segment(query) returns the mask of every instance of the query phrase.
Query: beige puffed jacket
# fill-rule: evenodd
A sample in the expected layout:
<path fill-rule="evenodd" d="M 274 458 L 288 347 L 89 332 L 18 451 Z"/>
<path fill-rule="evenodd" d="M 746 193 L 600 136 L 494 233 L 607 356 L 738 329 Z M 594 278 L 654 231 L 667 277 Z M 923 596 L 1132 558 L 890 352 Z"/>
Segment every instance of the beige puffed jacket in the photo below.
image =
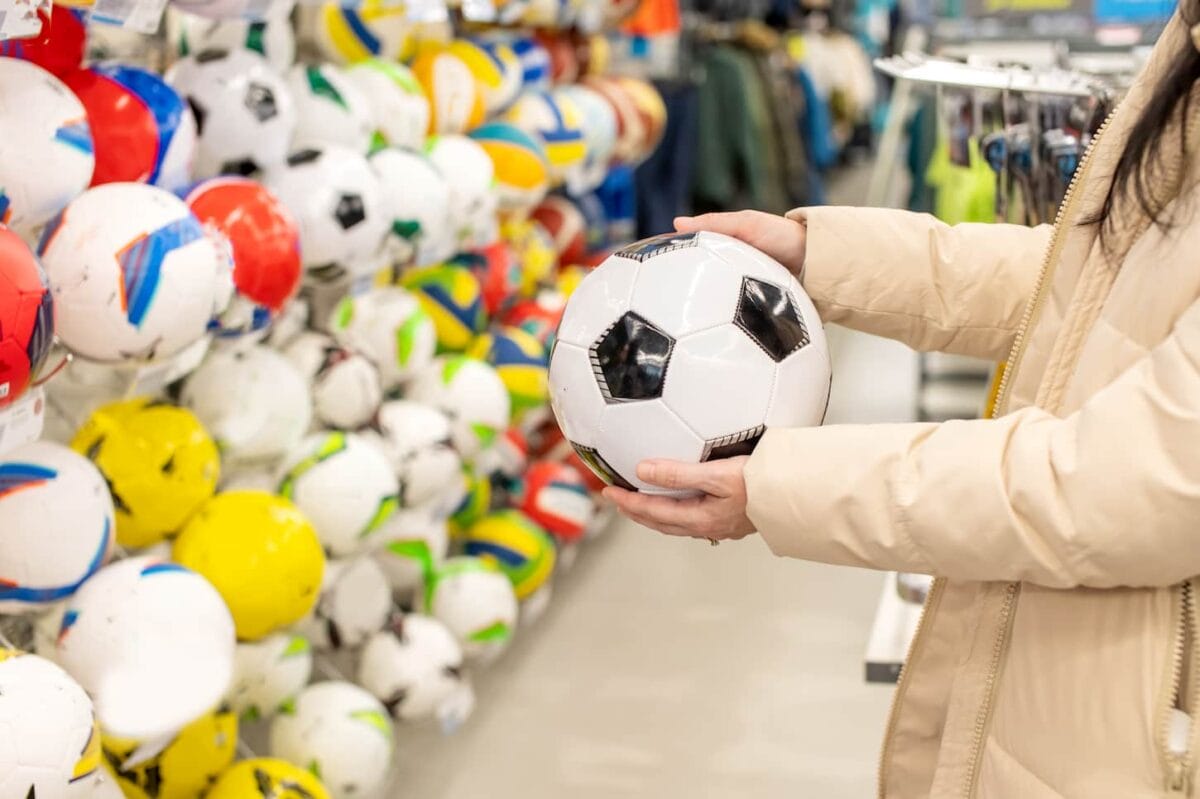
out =
<path fill-rule="evenodd" d="M 1159 74 L 1192 43 L 1178 18 L 1168 27 L 1138 83 L 1096 139 L 1053 231 L 986 224 L 948 227 L 929 217 L 888 210 L 815 208 L 792 213 L 808 227 L 808 253 L 804 282 L 824 320 L 900 340 L 920 350 L 941 350 L 1009 362 L 995 419 L 932 424 L 846 425 L 767 432 L 746 468 L 750 517 L 775 554 L 826 562 L 937 575 L 898 690 L 882 754 L 879 795 L 895 799 L 975 797 L 1015 799 L 1199 796 L 1200 723 L 1193 723 L 1185 748 L 1167 746 L 1173 706 L 1200 720 L 1200 595 L 1200 173 L 1200 153 L 1178 154 L 1180 124 L 1173 125 L 1161 150 L 1165 167 L 1157 184 L 1177 225 L 1164 232 L 1124 205 L 1106 250 L 1083 220 L 1100 206 L 1131 124 Z M 1200 100 L 1193 98 L 1188 146 L 1200 150 Z"/>

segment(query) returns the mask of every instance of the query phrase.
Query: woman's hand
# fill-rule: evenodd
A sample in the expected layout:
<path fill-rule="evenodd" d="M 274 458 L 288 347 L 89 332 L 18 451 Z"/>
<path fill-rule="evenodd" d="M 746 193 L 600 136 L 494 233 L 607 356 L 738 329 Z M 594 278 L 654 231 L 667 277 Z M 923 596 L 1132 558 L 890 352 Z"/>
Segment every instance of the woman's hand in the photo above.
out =
<path fill-rule="evenodd" d="M 702 497 L 679 499 L 628 491 L 614 487 L 607 487 L 603 493 L 625 515 L 634 521 L 669 535 L 720 540 L 742 539 L 756 531 L 746 514 L 747 496 L 743 470 L 748 457 L 743 456 L 697 464 L 691 464 L 665 460 L 643 461 L 637 468 L 637 478 L 647 483 L 664 488 L 702 491 Z"/>
<path fill-rule="evenodd" d="M 774 258 L 798 277 L 803 269 L 806 253 L 806 228 L 802 223 L 779 216 L 757 211 L 744 210 L 736 212 L 707 214 L 696 217 L 679 217 L 673 221 L 678 232 L 708 231 L 725 234 L 741 240 Z"/>

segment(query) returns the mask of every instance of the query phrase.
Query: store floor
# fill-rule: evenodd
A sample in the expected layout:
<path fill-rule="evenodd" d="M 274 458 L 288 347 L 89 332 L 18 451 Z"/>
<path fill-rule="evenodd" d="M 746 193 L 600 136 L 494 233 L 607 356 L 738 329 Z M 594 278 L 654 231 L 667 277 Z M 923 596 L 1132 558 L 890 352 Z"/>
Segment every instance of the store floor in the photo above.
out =
<path fill-rule="evenodd" d="M 863 682 L 863 653 L 883 579 L 879 574 L 774 558 L 758 538 L 714 548 L 703 542 L 667 538 L 625 522 L 585 548 L 575 568 L 565 575 L 550 610 L 478 684 L 479 705 L 474 718 L 452 738 L 430 731 L 406 733 L 401 742 L 400 778 L 391 796 L 430 799 L 780 799 L 865 797 L 873 794 L 878 748 L 892 690 Z M 914 400 L 915 367 L 910 352 L 889 343 L 834 328 L 831 333 L 836 378 L 829 422 L 907 419 Z"/>

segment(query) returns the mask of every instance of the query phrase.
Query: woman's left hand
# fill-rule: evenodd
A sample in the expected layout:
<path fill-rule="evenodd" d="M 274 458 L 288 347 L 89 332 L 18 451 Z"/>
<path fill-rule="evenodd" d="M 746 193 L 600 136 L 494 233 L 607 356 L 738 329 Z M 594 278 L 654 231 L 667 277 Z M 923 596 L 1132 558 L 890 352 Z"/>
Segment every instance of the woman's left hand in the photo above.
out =
<path fill-rule="evenodd" d="M 607 487 L 602 494 L 612 501 L 622 513 L 634 521 L 669 535 L 719 540 L 734 540 L 743 538 L 756 531 L 746 514 L 747 496 L 743 471 L 748 457 L 742 456 L 704 463 L 692 464 L 663 460 L 645 461 L 638 465 L 637 476 L 643 482 L 669 489 L 702 491 L 704 496 L 679 499 L 624 490 L 616 487 Z"/>

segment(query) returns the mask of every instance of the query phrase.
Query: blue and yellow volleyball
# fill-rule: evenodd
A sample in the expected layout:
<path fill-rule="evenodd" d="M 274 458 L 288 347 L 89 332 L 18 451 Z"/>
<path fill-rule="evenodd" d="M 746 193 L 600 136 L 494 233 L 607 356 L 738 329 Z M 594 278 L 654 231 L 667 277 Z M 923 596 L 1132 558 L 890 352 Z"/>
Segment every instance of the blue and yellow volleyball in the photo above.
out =
<path fill-rule="evenodd" d="M 326 59 L 344 65 L 375 57 L 398 61 L 411 59 L 414 49 L 414 25 L 408 18 L 406 10 L 403 6 L 380 0 L 366 0 L 362 4 L 344 5 L 340 2 L 325 2 L 319 10 L 316 40 L 319 50 Z"/>
<path fill-rule="evenodd" d="M 519 418 L 526 412 L 542 405 L 548 400 L 548 357 L 546 348 L 535 336 L 517 327 L 501 327 L 479 337 L 468 351 L 468 355 L 488 363 L 494 367 L 511 398 L 514 418 Z"/>
<path fill-rule="evenodd" d="M 406 274 L 402 280 L 403 285 L 415 294 L 426 313 L 434 322 L 440 353 L 465 351 L 476 337 L 486 328 L 487 320 L 482 291 L 478 278 L 467 267 L 451 264 L 441 264 L 416 269 Z"/>
<path fill-rule="evenodd" d="M 492 495 L 492 485 L 489 475 L 474 475 L 469 470 L 463 473 L 467 493 L 449 520 L 450 532 L 454 537 L 462 537 L 470 528 L 487 514 L 491 507 Z"/>
<path fill-rule="evenodd" d="M 447 49 L 465 63 L 474 78 L 487 115 L 495 114 L 508 106 L 515 100 L 521 89 L 520 64 L 511 48 L 499 43 L 487 43 L 470 39 L 459 39 L 452 42 Z"/>
<path fill-rule="evenodd" d="M 496 565 L 511 581 L 518 600 L 524 600 L 548 583 L 553 573 L 556 560 L 556 549 L 552 538 L 526 515 L 517 510 L 504 510 L 489 514 L 472 525 L 464 540 L 464 553 Z"/>
<path fill-rule="evenodd" d="M 509 110 L 504 118 L 540 141 L 550 165 L 550 177 L 553 185 L 560 185 L 571 170 L 584 162 L 587 150 L 583 127 L 583 114 L 572 100 L 563 93 L 547 91 L 525 93 Z"/>
<path fill-rule="evenodd" d="M 540 141 L 514 124 L 506 122 L 490 122 L 478 128 L 469 134 L 484 150 L 492 161 L 495 169 L 495 187 L 501 211 L 518 211 L 532 209 L 546 196 L 550 182 L 549 163 L 544 149 Z"/>

